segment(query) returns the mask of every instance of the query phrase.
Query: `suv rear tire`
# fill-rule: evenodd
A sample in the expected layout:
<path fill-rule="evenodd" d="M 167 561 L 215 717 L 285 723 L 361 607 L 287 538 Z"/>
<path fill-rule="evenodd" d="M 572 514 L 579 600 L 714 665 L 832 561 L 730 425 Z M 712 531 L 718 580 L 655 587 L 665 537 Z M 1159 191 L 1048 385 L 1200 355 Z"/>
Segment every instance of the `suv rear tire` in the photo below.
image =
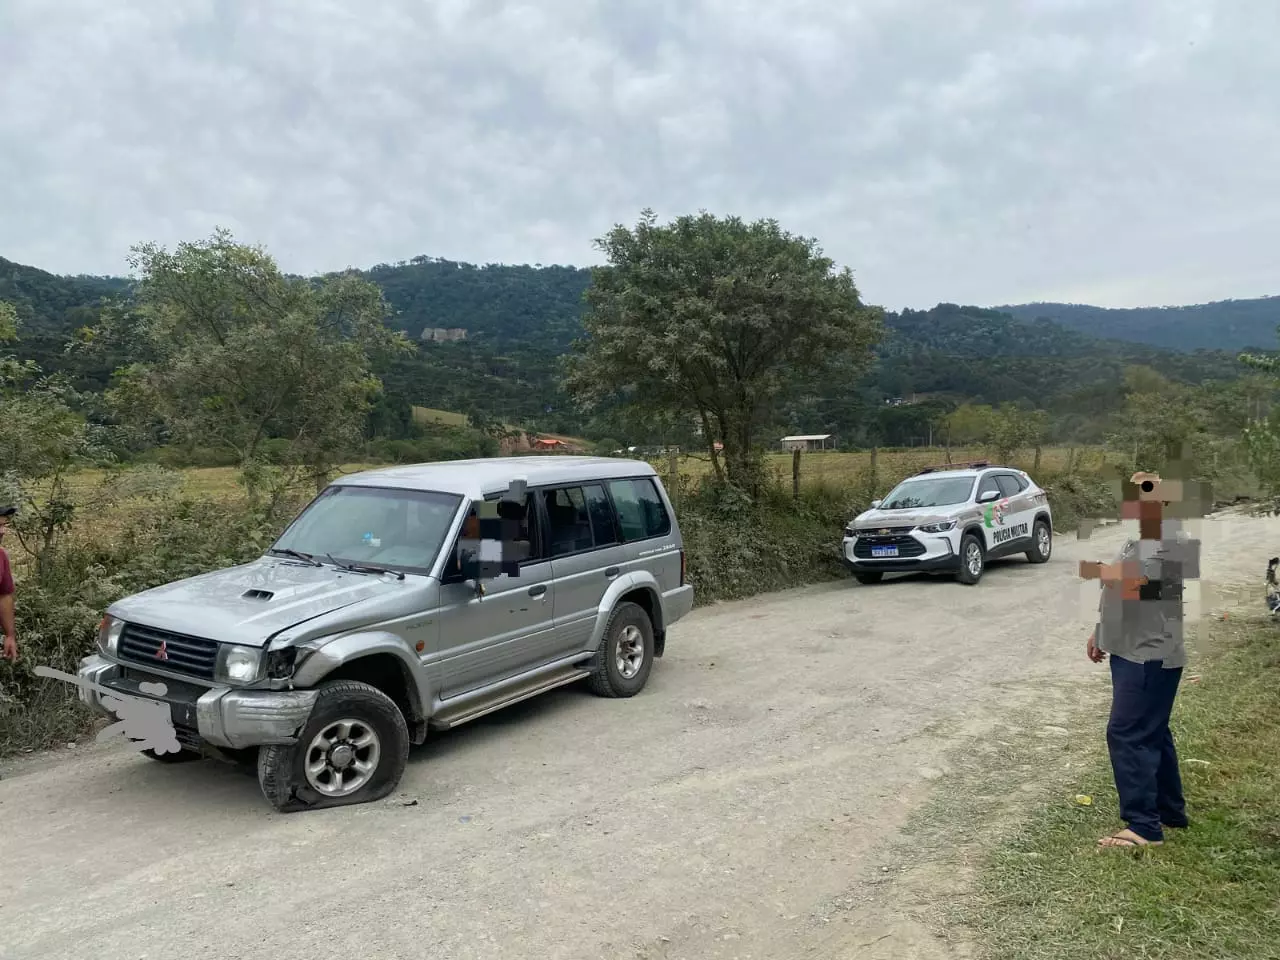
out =
<path fill-rule="evenodd" d="M 617 606 L 610 617 L 601 642 L 591 663 L 591 672 L 588 682 L 591 691 L 599 696 L 611 698 L 627 698 L 638 694 L 646 685 L 654 659 L 654 635 L 651 621 L 646 611 L 636 603 L 624 602 Z"/>
<path fill-rule="evenodd" d="M 957 578 L 961 583 L 972 585 L 978 583 L 985 569 L 985 553 L 981 539 L 973 533 L 963 535 L 960 546 L 960 568 Z"/>
<path fill-rule="evenodd" d="M 1035 522 L 1033 530 L 1034 546 L 1027 551 L 1026 555 L 1029 562 L 1035 564 L 1044 563 L 1049 560 L 1052 550 L 1052 532 L 1047 522 L 1041 519 Z"/>
<path fill-rule="evenodd" d="M 873 584 L 881 582 L 884 575 L 882 571 L 867 571 L 855 573 L 855 578 L 862 584 Z"/>
<path fill-rule="evenodd" d="M 407 763 L 409 736 L 405 717 L 392 699 L 371 684 L 350 680 L 341 680 L 322 685 L 309 718 L 294 744 L 264 746 L 259 750 L 257 771 L 260 789 L 278 812 L 359 804 L 382 799 L 398 785 Z M 359 763 L 370 764 L 368 770 L 360 770 Z"/>

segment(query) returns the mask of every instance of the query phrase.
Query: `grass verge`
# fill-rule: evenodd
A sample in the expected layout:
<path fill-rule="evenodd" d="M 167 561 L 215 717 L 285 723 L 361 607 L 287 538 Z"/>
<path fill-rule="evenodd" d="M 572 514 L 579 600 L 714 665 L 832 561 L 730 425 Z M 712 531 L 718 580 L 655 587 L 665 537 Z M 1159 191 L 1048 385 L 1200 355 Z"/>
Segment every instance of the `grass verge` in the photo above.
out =
<path fill-rule="evenodd" d="M 1202 675 L 1199 682 L 1183 681 L 1173 717 L 1192 829 L 1168 832 L 1164 847 L 1133 851 L 1097 851 L 1096 840 L 1119 825 L 1116 796 L 1098 722 L 1089 747 L 1063 747 L 1069 775 L 1057 777 L 1048 797 L 1012 829 L 1000 829 L 997 845 L 979 860 L 973 897 L 952 915 L 994 960 L 1057 960 L 1064 957 L 1167 960 L 1280 958 L 1280 762 L 1280 627 L 1257 621 L 1204 622 L 1199 656 L 1186 676 Z M 1092 797 L 1090 805 L 1077 803 L 1077 794 Z"/>

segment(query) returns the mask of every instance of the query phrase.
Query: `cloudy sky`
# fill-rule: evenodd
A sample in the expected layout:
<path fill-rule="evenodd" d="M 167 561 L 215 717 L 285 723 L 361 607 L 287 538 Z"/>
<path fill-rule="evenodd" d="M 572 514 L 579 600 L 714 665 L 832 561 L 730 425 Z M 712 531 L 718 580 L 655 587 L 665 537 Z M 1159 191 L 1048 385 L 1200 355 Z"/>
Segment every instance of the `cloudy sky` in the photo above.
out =
<path fill-rule="evenodd" d="M 651 205 L 662 218 L 700 210 L 776 219 L 852 269 L 866 300 L 889 307 L 1057 300 L 1122 305 L 1182 303 L 1280 293 L 1280 8 L 1278 0 L 248 0 L 0 0 L 0 256 L 63 273 L 124 273 L 129 246 L 150 239 L 169 245 L 227 226 L 242 240 L 264 244 L 288 270 L 311 272 L 433 255 L 478 262 L 597 263 L 592 239 Z"/>

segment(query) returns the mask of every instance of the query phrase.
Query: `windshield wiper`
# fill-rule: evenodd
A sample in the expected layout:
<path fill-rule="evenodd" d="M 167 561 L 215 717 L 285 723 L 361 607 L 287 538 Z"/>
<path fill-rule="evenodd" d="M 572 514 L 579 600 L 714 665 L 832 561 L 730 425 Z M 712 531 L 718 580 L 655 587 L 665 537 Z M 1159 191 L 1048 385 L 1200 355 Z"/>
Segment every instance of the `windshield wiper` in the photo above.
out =
<path fill-rule="evenodd" d="M 353 572 L 360 572 L 378 574 L 391 574 L 395 576 L 400 580 L 405 580 L 405 573 L 378 566 L 355 563 L 343 563 L 335 558 L 330 553 L 325 555 L 337 568 Z"/>
<path fill-rule="evenodd" d="M 273 548 L 269 551 L 274 554 L 286 555 L 303 561 L 314 566 L 324 566 L 310 554 L 289 548 Z"/>

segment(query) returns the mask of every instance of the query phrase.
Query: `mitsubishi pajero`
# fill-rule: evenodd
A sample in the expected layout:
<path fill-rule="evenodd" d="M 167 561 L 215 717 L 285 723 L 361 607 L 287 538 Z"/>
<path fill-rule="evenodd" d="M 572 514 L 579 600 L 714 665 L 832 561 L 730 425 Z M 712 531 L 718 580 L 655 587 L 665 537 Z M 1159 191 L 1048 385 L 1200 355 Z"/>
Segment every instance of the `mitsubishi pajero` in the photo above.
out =
<path fill-rule="evenodd" d="M 395 467 L 341 477 L 309 504 L 263 556 L 247 564 L 190 578 L 120 599 L 105 612 L 96 653 L 80 663 L 81 697 L 93 710 L 110 715 L 102 691 L 167 702 L 181 751 L 143 753 L 163 763 L 209 755 L 248 765 L 274 808 L 283 811 L 372 801 L 389 795 L 402 777 L 410 745 L 424 742 L 429 730 L 447 729 L 554 688 L 581 680 L 603 698 L 629 698 L 643 690 L 672 626 L 694 606 L 680 531 L 669 497 L 651 465 L 631 459 L 558 456 L 484 459 Z"/>

